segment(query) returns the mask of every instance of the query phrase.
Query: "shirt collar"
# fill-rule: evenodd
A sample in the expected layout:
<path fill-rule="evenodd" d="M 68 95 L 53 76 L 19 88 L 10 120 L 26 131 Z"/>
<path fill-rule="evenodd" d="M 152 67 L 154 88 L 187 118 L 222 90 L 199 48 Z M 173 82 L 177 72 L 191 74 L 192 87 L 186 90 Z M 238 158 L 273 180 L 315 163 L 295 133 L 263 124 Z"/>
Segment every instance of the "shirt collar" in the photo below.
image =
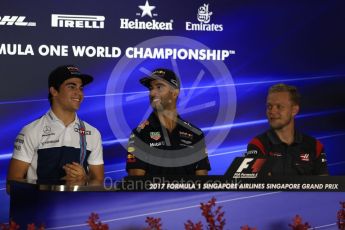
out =
<path fill-rule="evenodd" d="M 149 123 L 153 125 L 155 127 L 160 127 L 161 125 L 160 121 L 159 121 L 158 117 L 154 111 L 150 114 L 150 115 L 148 119 Z M 177 119 L 180 120 L 181 120 L 181 116 L 180 118 L 179 114 L 177 114 Z M 176 127 L 180 125 L 178 123 L 177 121 Z"/>
<path fill-rule="evenodd" d="M 49 108 L 49 111 L 47 113 L 48 116 L 51 121 L 58 122 L 65 126 L 63 121 L 58 118 L 54 113 L 51 108 L 50 110 Z M 74 121 L 70 124 L 67 126 L 74 126 L 75 124 L 79 125 L 79 119 L 76 113 L 75 112 L 75 117 Z"/>
<path fill-rule="evenodd" d="M 275 145 L 284 143 L 279 139 L 279 137 L 278 136 L 273 129 L 270 129 L 268 132 L 268 137 L 271 143 L 275 144 Z M 294 142 L 292 143 L 301 143 L 303 138 L 302 134 L 299 131 L 295 130 L 294 137 Z"/>

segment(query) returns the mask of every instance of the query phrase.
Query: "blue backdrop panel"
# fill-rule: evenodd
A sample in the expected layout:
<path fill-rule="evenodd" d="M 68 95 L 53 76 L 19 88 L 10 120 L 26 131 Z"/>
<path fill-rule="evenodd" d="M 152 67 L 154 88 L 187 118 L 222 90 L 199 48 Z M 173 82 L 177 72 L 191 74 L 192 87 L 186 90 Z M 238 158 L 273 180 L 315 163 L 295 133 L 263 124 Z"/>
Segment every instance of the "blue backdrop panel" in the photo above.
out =
<path fill-rule="evenodd" d="M 342 145 L 345 140 L 345 97 L 343 91 L 345 84 L 345 60 L 344 1 L 294 1 L 281 2 L 266 0 L 258 2 L 250 0 L 220 1 L 160 1 L 156 0 L 104 1 L 41 1 L 29 2 L 3 0 L 1 4 L 0 15 L 0 76 L 3 81 L 0 85 L 0 179 L 1 212 L 0 221 L 7 221 L 8 198 L 4 189 L 8 164 L 12 153 L 15 137 L 24 125 L 41 116 L 50 108 L 47 99 L 47 75 L 58 65 L 72 63 L 78 65 L 81 70 L 94 76 L 96 81 L 84 89 L 86 97 L 78 114 L 82 118 L 99 129 L 103 140 L 106 175 L 116 179 L 125 176 L 125 163 L 127 139 L 130 133 L 150 112 L 147 90 L 137 80 L 158 66 L 174 69 L 183 81 L 178 104 L 178 109 L 182 117 L 201 128 L 205 133 L 212 169 L 209 174 L 223 174 L 236 156 L 242 155 L 252 137 L 268 128 L 265 113 L 265 101 L 268 88 L 273 84 L 281 82 L 298 86 L 302 96 L 302 104 L 300 113 L 297 118 L 297 125 L 300 130 L 320 139 L 325 146 L 331 175 L 345 175 L 345 158 Z M 188 58 L 185 54 L 190 51 L 210 50 L 223 55 L 203 57 L 199 54 Z M 163 50 L 161 55 L 148 55 L 155 50 Z M 138 54 L 141 48 L 148 53 Z M 170 51 L 179 53 L 168 56 Z M 77 49 L 85 51 L 82 55 Z"/>

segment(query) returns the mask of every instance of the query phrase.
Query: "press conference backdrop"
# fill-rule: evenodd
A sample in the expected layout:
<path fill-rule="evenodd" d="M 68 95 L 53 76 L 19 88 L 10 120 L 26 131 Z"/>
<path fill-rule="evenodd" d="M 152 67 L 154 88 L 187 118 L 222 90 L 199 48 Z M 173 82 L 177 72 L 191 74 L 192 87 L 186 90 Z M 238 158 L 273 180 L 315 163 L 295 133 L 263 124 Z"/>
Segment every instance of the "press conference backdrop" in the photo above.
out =
<path fill-rule="evenodd" d="M 268 88 L 275 83 L 285 83 L 297 86 L 303 96 L 301 110 L 297 118 L 297 126 L 302 131 L 319 138 L 325 146 L 331 175 L 345 175 L 345 156 L 343 152 L 343 144 L 345 140 L 345 97 L 343 92 L 345 85 L 345 45 L 344 16 L 345 5 L 344 1 L 254 1 L 250 0 L 218 1 L 159 1 L 155 0 L 103 1 L 40 1 L 30 2 L 7 0 L 0 3 L 0 73 L 1 77 L 0 92 L 0 178 L 2 198 L 8 203 L 4 190 L 7 167 L 12 153 L 15 137 L 24 125 L 41 116 L 49 109 L 47 79 L 51 70 L 61 64 L 74 64 L 80 67 L 81 71 L 93 75 L 95 79 L 93 83 L 85 87 L 85 99 L 78 113 L 81 118 L 98 128 L 102 135 L 106 176 L 116 179 L 125 176 L 126 145 L 131 130 L 147 117 L 151 110 L 149 105 L 148 92 L 137 80 L 157 67 L 171 68 L 181 77 L 182 86 L 177 109 L 182 117 L 204 130 L 212 169 L 209 174 L 216 175 L 223 174 L 236 156 L 242 156 L 250 139 L 268 128 L 265 113 L 265 101 Z M 6 220 L 6 209 L 2 208 L 1 220 Z"/>

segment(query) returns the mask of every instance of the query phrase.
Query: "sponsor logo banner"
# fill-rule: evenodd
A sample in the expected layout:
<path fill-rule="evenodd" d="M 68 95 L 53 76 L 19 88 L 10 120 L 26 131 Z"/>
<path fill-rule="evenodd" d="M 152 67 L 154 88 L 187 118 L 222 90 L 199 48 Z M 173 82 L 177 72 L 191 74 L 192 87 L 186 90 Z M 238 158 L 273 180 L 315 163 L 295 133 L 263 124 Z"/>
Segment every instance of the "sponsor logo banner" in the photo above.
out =
<path fill-rule="evenodd" d="M 87 15 L 76 15 L 56 14 L 52 14 L 51 17 L 51 26 L 53 27 L 72 28 L 76 28 L 97 29 L 103 29 L 104 27 L 105 16 Z"/>
<path fill-rule="evenodd" d="M 31 26 L 35 27 L 36 26 L 36 22 L 29 22 L 25 21 L 26 17 L 27 16 L 4 16 L 0 17 L 0 25 L 15 26 Z"/>
<path fill-rule="evenodd" d="M 186 30 L 189 31 L 212 31 L 219 32 L 223 31 L 223 26 L 222 24 L 218 24 L 210 23 L 212 14 L 214 13 L 209 10 L 209 4 L 204 4 L 198 8 L 197 17 L 197 21 L 198 19 L 199 23 L 186 22 L 185 27 Z"/>
<path fill-rule="evenodd" d="M 120 29 L 139 30 L 173 30 L 173 22 L 172 18 L 169 22 L 165 22 L 154 20 L 156 19 L 146 20 L 147 21 L 136 19 L 132 20 L 128 18 L 120 18 Z M 159 15 L 156 13 L 151 12 L 156 8 L 156 6 L 150 5 L 150 3 L 146 0 L 145 5 L 139 5 L 138 8 L 143 12 L 139 13 L 136 13 L 136 16 L 140 16 L 140 18 L 142 18 L 146 16 L 150 18 L 156 17 Z"/>

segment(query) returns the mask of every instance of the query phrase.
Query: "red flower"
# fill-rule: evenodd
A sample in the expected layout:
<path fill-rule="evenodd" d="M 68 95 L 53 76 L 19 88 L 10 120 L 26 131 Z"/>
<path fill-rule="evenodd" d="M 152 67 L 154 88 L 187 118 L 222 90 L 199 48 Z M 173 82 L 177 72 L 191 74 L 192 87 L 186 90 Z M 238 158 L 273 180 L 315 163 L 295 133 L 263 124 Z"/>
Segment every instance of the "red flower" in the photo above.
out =
<path fill-rule="evenodd" d="M 241 230 L 258 230 L 256 228 L 252 228 L 247 225 L 243 226 L 241 226 Z"/>
<path fill-rule="evenodd" d="M 341 208 L 343 209 L 340 209 L 337 213 L 337 224 L 339 229 L 341 230 L 345 230 L 345 202 L 340 202 Z"/>
<path fill-rule="evenodd" d="M 102 224 L 101 220 L 100 222 L 99 219 L 99 215 L 96 213 L 91 213 L 89 217 L 87 222 L 89 226 L 91 229 L 92 230 L 109 230 L 109 228 L 107 224 Z"/>
<path fill-rule="evenodd" d="M 161 218 L 147 217 L 145 221 L 149 226 L 146 228 L 144 229 L 147 230 L 162 230 Z"/>
<path fill-rule="evenodd" d="M 307 230 L 311 227 L 308 222 L 307 222 L 303 224 L 302 223 L 302 218 L 298 215 L 296 215 L 293 220 L 293 224 L 289 224 L 290 227 L 294 230 Z"/>

